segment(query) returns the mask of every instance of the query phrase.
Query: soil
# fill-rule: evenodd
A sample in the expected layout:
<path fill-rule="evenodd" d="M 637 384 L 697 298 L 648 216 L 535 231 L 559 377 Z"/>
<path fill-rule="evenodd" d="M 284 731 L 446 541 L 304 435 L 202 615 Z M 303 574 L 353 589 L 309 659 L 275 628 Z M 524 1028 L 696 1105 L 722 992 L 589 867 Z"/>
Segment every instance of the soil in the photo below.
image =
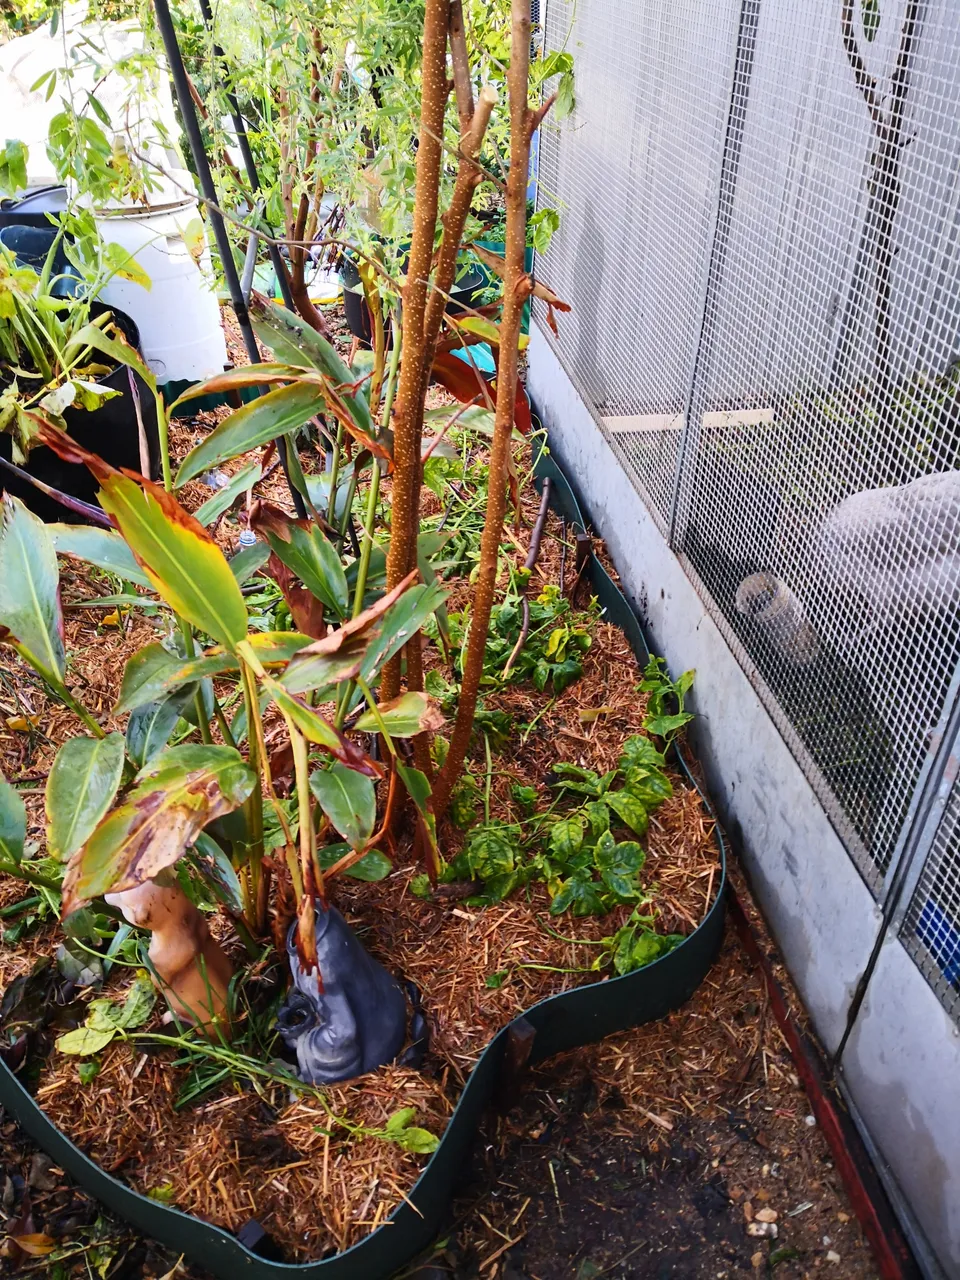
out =
<path fill-rule="evenodd" d="M 703 1280 L 768 1274 L 799 1279 L 822 1273 L 857 1280 L 873 1280 L 878 1275 L 819 1130 L 807 1122 L 810 1109 L 778 1031 L 764 1009 L 759 978 L 748 970 L 737 938 L 731 933 L 711 974 L 692 1000 L 671 1018 L 569 1055 L 534 1073 L 521 1104 L 492 1132 L 476 1163 L 484 1171 L 476 1197 L 460 1202 L 461 1224 L 445 1262 L 456 1277 L 499 1276 L 506 1280 L 665 1280 L 669 1277 Z M 770 1215 L 775 1214 L 776 1240 L 748 1235 L 749 1224 Z M 733 1046 L 733 1035 L 747 1045 L 745 1062 Z M 636 1077 L 645 1070 L 650 1082 L 635 1093 Z M 718 1059 L 732 1058 L 730 1071 L 717 1073 Z M 493 1260 L 508 1239 L 514 1243 Z"/>

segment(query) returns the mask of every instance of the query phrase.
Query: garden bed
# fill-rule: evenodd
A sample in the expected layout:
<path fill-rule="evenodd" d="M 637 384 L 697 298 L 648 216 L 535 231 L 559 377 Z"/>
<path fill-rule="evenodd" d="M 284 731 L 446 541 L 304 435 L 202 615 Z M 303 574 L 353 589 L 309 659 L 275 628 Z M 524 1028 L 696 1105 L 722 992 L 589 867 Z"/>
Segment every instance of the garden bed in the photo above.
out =
<path fill-rule="evenodd" d="M 820 1128 L 807 1125 L 810 1106 L 766 999 L 762 978 L 746 957 L 731 924 L 716 966 L 688 1003 L 667 1019 L 562 1055 L 534 1069 L 510 1114 L 490 1120 L 463 1171 L 465 1183 L 423 1271 L 412 1270 L 417 1280 L 508 1280 L 539 1280 L 598 1269 L 612 1280 L 658 1280 L 666 1266 L 681 1280 L 715 1280 L 717 1275 L 763 1275 L 768 1257 L 779 1257 L 776 1274 L 786 1280 L 802 1280 L 821 1269 L 854 1280 L 877 1280 L 878 1274 Z M 90 1202 L 78 1187 L 39 1153 L 11 1122 L 0 1127 L 0 1172 L 15 1190 L 1 1211 L 13 1226 L 29 1194 L 35 1228 L 57 1240 L 54 1254 L 20 1263 L 23 1275 L 48 1276 L 57 1263 L 69 1277 L 87 1277 L 87 1262 L 126 1280 L 155 1280 L 173 1271 L 174 1280 L 212 1280 L 208 1269 L 182 1261 Z M 749 1218 L 761 1205 L 778 1211 L 778 1240 L 760 1242 L 748 1235 Z M 776 954 L 734 868 L 733 877 L 766 954 Z M 776 973 L 795 1009 L 798 1001 L 780 964 Z M 827 1252 L 838 1254 L 842 1263 L 826 1269 Z"/>
<path fill-rule="evenodd" d="M 590 945 L 615 934 L 631 915 L 628 905 L 580 918 L 551 915 L 547 887 L 535 882 L 493 906 L 473 903 L 463 885 L 443 886 L 433 902 L 410 892 L 417 871 L 406 848 L 398 850 L 393 873 L 377 883 L 338 880 L 335 901 L 371 952 L 418 989 L 430 1030 L 430 1047 L 422 1072 L 396 1065 L 346 1084 L 291 1098 L 289 1082 L 229 1078 L 202 1092 L 197 1058 L 175 1067 L 178 1052 L 132 1035 L 102 1051 L 96 1078 L 83 1080 L 75 1060 L 54 1051 L 31 1070 L 33 1094 L 51 1120 L 105 1170 L 141 1193 L 234 1232 L 251 1219 L 259 1221 L 291 1261 L 321 1258 L 361 1241 L 408 1198 L 427 1157 L 383 1136 L 395 1114 L 411 1107 L 413 1124 L 436 1138 L 442 1136 L 467 1077 L 494 1035 L 536 1002 L 610 974 L 611 947 Z M 471 802 L 489 809 L 490 822 L 521 826 L 529 810 L 549 808 L 557 793 L 553 766 L 562 761 L 600 776 L 615 768 L 624 743 L 643 726 L 648 695 L 638 689 L 643 672 L 623 632 L 596 614 L 576 612 L 591 638 L 580 676 L 559 693 L 539 693 L 527 679 L 489 692 L 483 707 L 501 740 L 487 761 L 482 742 L 470 750 Z M 670 768 L 673 793 L 652 812 L 642 879 L 651 896 L 655 931 L 661 935 L 688 936 L 704 919 L 722 882 L 712 824 L 688 779 Z M 124 659 L 152 636 L 151 621 L 133 615 L 126 631 L 103 621 L 103 610 L 82 608 L 85 593 L 103 591 L 95 573 L 78 571 L 64 586 L 74 667 L 88 703 L 106 713 L 117 696 Z M 70 713 L 52 714 L 38 685 L 28 682 L 16 695 L 45 724 L 42 738 L 15 732 L 6 738 L 3 766 L 7 776 L 41 781 L 61 740 L 72 733 Z M 539 589 L 564 577 L 567 592 L 574 583 L 572 536 L 551 512 L 534 574 Z M 5 988 L 57 945 L 58 929 L 43 924 L 0 952 L 0 980 Z M 246 980 L 265 1060 L 281 1051 L 263 1011 L 276 1005 L 279 975 L 267 963 Z M 525 519 L 504 546 L 512 561 L 524 553 L 540 499 L 531 485 L 522 502 Z M 442 853 L 453 861 L 467 835 L 448 823 L 442 830 Z M 115 970 L 97 997 L 121 996 L 129 984 L 129 970 Z M 32 834 L 42 838 L 42 785 L 28 798 Z M 449 611 L 470 597 L 469 583 L 453 579 Z M 226 520 L 216 534 L 227 550 L 236 539 L 236 526 Z M 13 902 L 22 887 L 7 880 L 1 906 Z M 577 604 L 590 605 L 589 587 L 579 583 Z M 157 1015 L 139 1034 L 163 1032 Z M 520 807 L 516 787 L 534 787 Z M 426 665 L 437 669 L 436 649 L 430 645 Z M 240 1028 L 245 1050 L 253 1044 L 246 1027 Z M 192 445 L 195 424 L 180 431 Z M 192 1090 L 197 1100 L 179 1106 Z"/>

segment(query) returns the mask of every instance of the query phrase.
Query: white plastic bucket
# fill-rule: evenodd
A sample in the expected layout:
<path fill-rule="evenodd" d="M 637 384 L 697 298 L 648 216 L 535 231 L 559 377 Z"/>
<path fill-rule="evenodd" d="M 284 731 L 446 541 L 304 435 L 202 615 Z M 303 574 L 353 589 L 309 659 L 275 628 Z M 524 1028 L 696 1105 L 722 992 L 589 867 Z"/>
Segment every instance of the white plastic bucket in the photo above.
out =
<path fill-rule="evenodd" d="M 221 372 L 228 359 L 209 251 L 196 202 L 185 199 L 174 205 L 150 209 L 102 210 L 95 215 L 103 240 L 117 243 L 135 257 L 136 263 L 150 279 L 150 289 L 116 275 L 101 292 L 100 299 L 127 312 L 139 327 L 143 354 L 160 382 L 201 379 Z"/>

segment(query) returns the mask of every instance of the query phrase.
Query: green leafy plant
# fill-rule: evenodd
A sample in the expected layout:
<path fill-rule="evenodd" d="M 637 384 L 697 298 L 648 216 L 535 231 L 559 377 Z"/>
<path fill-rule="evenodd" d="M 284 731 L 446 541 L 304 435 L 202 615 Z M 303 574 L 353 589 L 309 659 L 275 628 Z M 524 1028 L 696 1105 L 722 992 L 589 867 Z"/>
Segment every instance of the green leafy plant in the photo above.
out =
<path fill-rule="evenodd" d="M 301 964 L 316 968 L 314 917 L 336 875 L 374 880 L 388 874 L 407 793 L 429 884 L 442 872 L 436 821 L 462 771 L 465 745 L 475 728 L 489 744 L 509 731 L 509 717 L 477 704 L 480 681 L 513 678 L 507 644 L 521 639 L 508 610 L 497 621 L 491 666 L 483 672 L 516 423 L 529 426 L 529 406 L 517 378 L 521 310 L 531 292 L 552 296 L 523 269 L 530 141 L 553 102 L 573 106 L 569 57 L 538 67 L 537 87 L 558 75 L 559 92 L 530 107 L 529 18 L 522 7 L 428 0 L 420 7 L 379 1 L 339 7 L 255 5 L 274 37 L 263 76 L 253 80 L 218 60 L 252 125 L 270 219 L 287 230 L 295 314 L 254 295 L 250 316 L 274 360 L 211 378 L 165 409 L 157 380 L 117 330 L 85 308 L 109 273 L 138 271 L 79 222 L 62 222 L 59 242 L 85 286 L 75 295 L 53 274 L 54 250 L 41 271 L 26 275 L 5 256 L 0 291 L 0 342 L 11 377 L 0 412 L 23 457 L 38 443 L 94 473 L 110 529 L 41 526 L 16 499 L 6 499 L 0 541 L 0 637 L 78 717 L 85 732 L 61 747 L 47 783 L 48 859 L 26 857 L 25 818 L 15 788 L 0 791 L 3 867 L 33 885 L 72 933 L 71 964 L 118 964 L 100 925 L 114 894 L 124 914 L 142 890 L 172 894 L 193 941 L 198 981 L 212 981 L 203 912 L 222 909 L 252 956 L 266 939 L 273 904 L 275 941 L 294 918 Z M 442 724 L 442 709 L 424 687 L 419 631 L 429 629 L 444 646 L 451 638 L 440 580 L 446 533 L 419 528 L 422 465 L 439 489 L 453 480 L 438 464 L 468 460 L 462 440 L 469 429 L 490 437 L 489 484 L 478 466 L 470 540 L 459 565 L 476 577 L 477 595 L 457 669 L 462 685 L 445 701 L 458 720 L 438 776 L 428 738 Z M 115 714 L 129 716 L 124 731 L 109 733 L 72 690 L 56 556 L 68 555 L 121 577 L 120 588 L 96 603 L 147 611 L 158 634 L 127 661 Z M 100 372 L 120 365 L 141 377 L 155 400 L 164 483 L 117 471 L 64 433 L 66 407 L 100 403 Z M 326 338 L 306 287 L 307 241 L 345 242 L 322 202 L 331 190 L 340 198 L 372 323 L 372 352 L 348 364 Z M 175 494 L 209 470 L 259 449 L 282 448 L 297 517 L 261 500 L 246 509 L 257 544 L 229 561 L 209 529 L 246 489 L 239 477 L 191 517 Z M 490 267 L 504 288 L 483 313 L 447 320 L 446 300 L 462 265 L 466 223 L 478 188 L 499 173 L 509 145 L 506 253 Z M 107 145 L 107 121 L 94 95 L 57 115 L 50 141 L 54 160 L 93 197 L 146 184 L 122 146 Z M 578 674 L 590 627 L 548 590 L 532 606 L 533 630 L 512 664 L 521 677 L 558 692 Z M 519 828 L 500 831 L 490 816 L 488 778 L 482 823 L 468 835 L 467 869 L 497 894 L 529 874 Z M 224 419 L 173 468 L 169 445 L 170 417 L 198 395 L 267 388 Z M 227 1057 L 218 1029 L 199 1021 L 211 1043 L 179 1037 L 213 1065 L 259 1073 L 254 1052 Z M 451 353 L 483 340 L 495 353 L 497 375 L 486 380 Z M 434 376 L 465 408 L 429 418 L 424 397 Z M 122 1034 L 124 1015 L 98 1003 L 84 1037 Z M 309 475 L 304 437 L 330 450 L 331 466 Z M 634 874 L 603 847 L 596 874 Z M 391 1122 L 392 1141 L 422 1141 L 405 1117 Z M 24 154 L 7 148 L 6 180 L 19 183 Z M 497 85 L 508 90 L 513 124 L 495 115 Z M 194 67 L 201 75 L 209 34 L 195 28 Z M 530 232 L 544 246 L 557 218 L 545 213 Z M 205 127 L 218 138 L 216 89 Z M 476 39 L 475 65 L 467 56 L 465 17 Z M 381 477 L 392 472 L 391 502 L 381 503 Z M 48 94 L 69 85 L 59 72 L 46 78 Z M 219 975 L 221 1006 L 231 1007 L 228 978 Z M 448 102 L 448 50 L 456 89 Z M 415 161 L 409 141 L 420 116 Z M 472 798 L 463 782 L 464 821 Z M 279 733 L 264 729 L 268 708 Z"/>
<path fill-rule="evenodd" d="M 91 309 L 96 296 L 114 274 L 149 287 L 150 281 L 130 254 L 116 244 L 103 244 L 88 213 L 63 217 L 40 270 L 18 265 L 11 251 L 0 245 L 0 428 L 13 436 L 15 461 L 23 462 L 37 438 L 38 427 L 43 421 L 63 427 L 63 413 L 69 406 L 91 411 L 118 394 L 99 380 L 127 359 L 117 360 L 113 347 L 126 345 L 108 310 L 92 318 Z M 56 273 L 55 265 L 59 252 L 66 251 L 75 273 Z"/>
<path fill-rule="evenodd" d="M 246 929 L 256 936 L 264 929 L 265 907 L 260 866 L 264 853 L 264 793 L 278 827 L 277 839 L 299 908 L 301 946 L 308 963 L 313 947 L 312 903 L 325 898 L 324 877 L 358 867 L 357 875 L 384 875 L 390 864 L 376 848 L 374 780 L 385 772 L 340 727 L 363 690 L 374 721 L 356 720 L 361 731 L 378 728 L 390 738 L 410 737 L 436 722 L 428 696 L 410 692 L 397 703 L 378 708 L 368 686 L 395 650 L 426 621 L 443 599 L 438 586 L 413 586 L 413 574 L 398 589 L 362 609 L 366 586 L 359 579 L 352 607 L 343 566 L 322 532 L 276 516 L 271 524 L 277 561 L 292 574 L 280 583 L 289 595 L 294 573 L 304 597 L 341 618 L 343 626 L 314 642 L 304 633 L 251 631 L 248 609 L 231 566 L 200 523 L 181 509 L 167 489 L 118 473 L 47 426 L 43 437 L 70 460 L 86 462 L 101 482 L 101 502 L 118 530 L 70 542 L 72 550 L 99 560 L 115 539 L 142 582 L 154 591 L 175 628 L 166 643 L 150 644 L 129 659 L 118 706 L 132 713 L 126 736 L 105 733 L 68 690 L 56 556 L 50 533 L 16 499 L 6 498 L 0 546 L 0 621 L 5 639 L 75 711 L 95 736 L 72 738 L 59 752 L 48 782 L 49 844 L 67 864 L 61 893 L 66 918 L 102 894 L 127 892 L 176 866 L 191 848 L 209 837 L 226 858 L 194 859 L 194 874 L 209 878 L 215 898 L 222 897 L 227 870 L 234 878 Z M 272 786 L 261 718 L 261 699 L 274 703 L 287 726 L 296 774 L 299 837 Z M 215 674 L 237 679 L 246 717 L 247 759 L 239 751 L 216 698 L 202 695 L 202 682 Z M 22 820 L 12 788 L 2 792 L 6 864 L 21 875 Z M 319 814 L 328 826 L 346 836 L 351 848 L 332 863 L 321 855 Z M 204 741 L 197 744 L 167 745 L 187 706 L 193 707 Z M 342 712 L 330 721 L 313 704 L 335 698 Z M 212 744 L 210 722 L 217 721 L 229 745 Z M 310 757 L 319 755 L 328 766 L 310 773 Z M 351 400 L 353 416 L 364 418 L 355 395 Z M 197 654 L 197 637 L 213 646 Z"/>
<path fill-rule="evenodd" d="M 671 680 L 663 658 L 652 655 L 644 672 L 644 678 L 638 688 L 648 694 L 647 712 L 644 721 L 644 727 L 648 732 L 669 741 L 688 723 L 694 718 L 693 713 L 685 710 L 685 698 L 694 683 L 695 672 L 691 670 L 685 672 L 675 681 Z"/>
<path fill-rule="evenodd" d="M 601 941 L 608 953 L 600 959 L 601 968 L 608 961 L 618 975 L 628 973 L 651 963 L 671 951 L 685 939 L 681 934 L 663 934 L 655 930 L 656 916 L 652 914 L 641 915 L 639 909 L 635 909 L 627 923 L 612 936 Z"/>
<path fill-rule="evenodd" d="M 522 647 L 517 650 L 523 624 L 520 600 L 516 593 L 511 593 L 492 611 L 490 628 L 485 649 L 483 685 L 496 687 L 506 681 L 528 679 L 540 693 L 549 687 L 558 695 L 583 674 L 582 658 L 592 643 L 590 631 L 599 614 L 598 604 L 594 600 L 587 611 L 574 613 L 569 603 L 554 584 L 547 584 L 538 596 L 529 603 L 530 626 Z M 470 614 L 451 614 L 450 621 L 451 642 L 458 653 L 454 669 L 461 671 L 465 655 L 465 641 L 469 633 Z"/>
<path fill-rule="evenodd" d="M 147 1022 L 154 1008 L 156 997 L 152 980 L 147 970 L 139 970 L 136 975 L 121 1007 L 108 999 L 97 999 L 90 1002 L 88 1014 L 82 1027 L 58 1037 L 55 1048 L 61 1053 L 82 1056 L 91 1056 L 101 1051 L 117 1036 L 141 1026 Z"/>
<path fill-rule="evenodd" d="M 533 787 L 515 785 L 512 795 L 524 820 L 517 824 L 490 819 L 488 808 L 483 822 L 469 828 L 463 849 L 442 871 L 441 880 L 475 881 L 481 891 L 467 901 L 482 905 L 502 900 L 518 889 L 535 882 L 546 883 L 551 900 L 550 914 L 601 915 L 618 906 L 648 901 L 639 879 L 647 856 L 639 841 L 646 834 L 650 812 L 672 795 L 673 787 L 665 771 L 665 758 L 647 737 L 635 735 L 625 741 L 617 768 L 602 776 L 578 765 L 562 762 L 553 766 L 551 784 L 558 798 L 546 813 L 536 814 L 537 792 Z M 432 888 L 424 876 L 411 882 L 412 893 L 428 897 Z M 557 814 L 557 803 L 565 807 Z"/>
<path fill-rule="evenodd" d="M 439 1140 L 433 1133 L 426 1129 L 412 1124 L 416 1117 L 416 1108 L 409 1107 L 400 1109 L 391 1115 L 382 1130 L 377 1131 L 377 1136 L 402 1148 L 407 1151 L 419 1154 L 431 1154 L 438 1148 Z"/>

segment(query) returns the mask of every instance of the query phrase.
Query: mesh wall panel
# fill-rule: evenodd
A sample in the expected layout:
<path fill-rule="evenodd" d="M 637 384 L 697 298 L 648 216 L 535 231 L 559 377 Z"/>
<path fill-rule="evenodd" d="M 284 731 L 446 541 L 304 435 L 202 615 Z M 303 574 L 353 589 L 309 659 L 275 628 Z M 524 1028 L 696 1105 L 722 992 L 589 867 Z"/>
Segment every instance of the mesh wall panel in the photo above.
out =
<path fill-rule="evenodd" d="M 752 656 L 780 721 L 803 746 L 803 761 L 867 876 L 875 883 L 887 867 L 958 654 L 956 611 L 960 545 L 955 361 L 958 271 L 956 202 L 960 137 L 956 128 L 960 15 L 950 2 L 883 4 L 880 28 L 868 41 L 857 4 L 848 30 L 836 0 L 762 4 L 751 73 L 749 106 L 735 175 L 723 175 L 732 189 L 728 227 L 719 226 L 684 458 L 675 538 L 714 605 Z"/>
<path fill-rule="evenodd" d="M 877 9 L 838 0 L 738 0 L 737 5 L 580 0 L 573 30 L 579 101 L 575 122 L 544 141 L 543 185 L 562 208 L 564 223 L 543 265 L 543 275 L 575 308 L 556 343 L 558 354 L 610 435 L 702 595 L 770 710 L 867 880 L 880 889 L 960 651 L 960 349 L 960 10 L 953 0 L 885 0 Z M 554 48 L 566 37 L 571 9 L 561 0 L 549 0 L 547 38 Z M 879 13 L 879 26 L 864 30 L 864 13 Z"/>
<path fill-rule="evenodd" d="M 577 101 L 574 117 L 559 128 L 545 127 L 541 143 L 539 201 L 561 210 L 561 227 L 537 271 L 574 310 L 562 317 L 557 346 L 562 361 L 663 528 L 669 520 L 680 432 L 701 323 L 706 271 L 716 218 L 716 203 L 739 12 L 739 0 L 547 0 L 544 33 L 548 49 L 567 48 L 574 55 Z"/>
<path fill-rule="evenodd" d="M 901 932 L 902 939 L 949 1013 L 960 1023 L 960 785 L 954 785 L 931 851 L 905 917 Z"/>

